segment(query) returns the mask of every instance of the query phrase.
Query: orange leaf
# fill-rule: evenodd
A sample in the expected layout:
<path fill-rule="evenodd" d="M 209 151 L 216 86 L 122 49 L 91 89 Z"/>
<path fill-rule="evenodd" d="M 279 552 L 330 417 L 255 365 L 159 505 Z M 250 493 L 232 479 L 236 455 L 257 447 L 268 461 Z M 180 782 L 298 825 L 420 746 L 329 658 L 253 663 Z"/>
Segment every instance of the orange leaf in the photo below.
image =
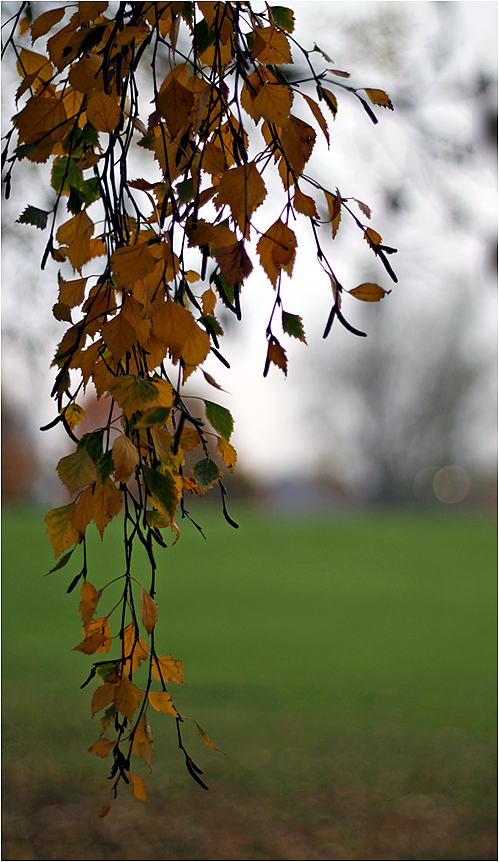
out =
<path fill-rule="evenodd" d="M 106 635 L 101 632 L 103 631 L 95 631 L 83 640 L 80 644 L 73 648 L 73 650 L 81 651 L 86 654 L 91 654 L 96 653 L 106 640 Z"/>
<path fill-rule="evenodd" d="M 109 477 L 104 485 L 99 481 L 96 482 L 94 490 L 94 509 L 92 517 L 102 538 L 104 529 L 120 510 L 122 505 L 122 493 L 114 484 Z"/>
<path fill-rule="evenodd" d="M 293 63 L 288 40 L 283 32 L 272 27 L 258 28 L 254 30 L 255 38 L 252 49 L 252 53 L 253 57 L 258 57 L 259 62 L 265 65 L 281 65 Z"/>
<path fill-rule="evenodd" d="M 217 446 L 217 452 L 222 455 L 222 459 L 231 472 L 233 472 L 237 459 L 237 453 L 235 448 L 227 441 L 223 437 L 218 437 Z"/>
<path fill-rule="evenodd" d="M 32 43 L 45 34 L 63 18 L 65 11 L 65 7 L 60 7 L 55 9 L 50 9 L 37 17 L 33 22 L 31 26 L 31 31 Z"/>
<path fill-rule="evenodd" d="M 312 98 L 303 93 L 302 96 L 306 101 L 309 107 L 318 123 L 326 138 L 329 148 L 330 140 L 329 132 L 327 122 L 318 105 Z"/>
<path fill-rule="evenodd" d="M 153 630 L 158 618 L 158 605 L 146 590 L 141 585 L 140 604 L 141 616 L 143 624 L 148 633 L 150 635 Z"/>
<path fill-rule="evenodd" d="M 174 364 L 178 361 L 188 338 L 196 326 L 194 318 L 190 311 L 176 302 L 169 298 L 153 320 L 153 334 L 158 340 L 166 345 L 170 351 Z"/>
<path fill-rule="evenodd" d="M 81 305 L 84 299 L 87 280 L 87 278 L 83 278 L 70 281 L 65 281 L 59 272 L 58 278 L 59 284 L 59 292 L 58 301 L 65 304 L 71 308 Z"/>
<path fill-rule="evenodd" d="M 129 352 L 137 340 L 137 335 L 135 329 L 122 312 L 103 325 L 101 331 L 104 341 L 111 351 L 114 361 L 118 363 L 128 350 Z"/>
<path fill-rule="evenodd" d="M 105 738 L 100 738 L 90 747 L 89 747 L 88 751 L 97 755 L 101 757 L 106 757 L 115 746 L 118 740 L 113 740 L 111 741 Z"/>
<path fill-rule="evenodd" d="M 40 96 L 32 96 L 24 108 L 14 119 L 19 132 L 19 142 L 34 143 L 43 136 L 48 135 L 50 142 L 63 140 L 67 133 L 66 124 L 66 112 L 62 101 L 58 98 L 48 98 Z"/>
<path fill-rule="evenodd" d="M 261 88 L 255 97 L 252 101 L 252 108 L 255 115 L 262 117 L 267 121 L 280 127 L 284 126 L 289 117 L 293 101 L 293 92 L 289 86 L 267 82 Z"/>
<path fill-rule="evenodd" d="M 244 165 L 230 169 L 223 174 L 218 188 L 218 192 L 214 202 L 218 208 L 224 205 L 230 205 L 232 217 L 247 238 L 249 231 L 249 220 L 254 211 L 262 204 L 267 194 L 266 187 L 255 162 L 251 162 Z"/>
<path fill-rule="evenodd" d="M 132 621 L 125 629 L 123 635 L 123 647 L 124 655 L 126 660 L 125 665 L 124 672 L 129 674 L 130 664 L 133 671 L 137 669 L 143 659 L 147 658 L 148 652 L 148 645 L 141 637 Z"/>
<path fill-rule="evenodd" d="M 332 235 L 334 239 L 338 230 L 341 219 L 341 202 L 342 204 L 341 196 L 337 189 L 337 195 L 333 195 L 326 191 L 324 191 L 326 198 L 330 220 L 332 225 Z"/>
<path fill-rule="evenodd" d="M 316 204 L 313 198 L 302 193 L 296 185 L 293 202 L 293 205 L 296 211 L 312 218 L 319 218 L 319 216 L 316 208 Z"/>
<path fill-rule="evenodd" d="M 121 287 L 144 278 L 155 269 L 157 263 L 150 250 L 148 242 L 146 242 L 135 245 L 122 247 L 115 251 L 111 257 L 110 263 L 113 269 L 118 275 Z"/>
<path fill-rule="evenodd" d="M 102 618 L 95 618 L 90 624 L 88 628 L 88 636 L 94 632 L 99 632 L 106 638 L 98 648 L 96 652 L 100 654 L 109 651 L 112 644 L 112 640 L 109 627 L 109 617 L 104 617 Z"/>
<path fill-rule="evenodd" d="M 184 129 L 188 122 L 194 103 L 194 97 L 192 92 L 185 87 L 171 74 L 171 79 L 166 87 L 159 92 L 157 99 L 157 106 L 158 110 L 165 119 L 171 134 L 172 138 L 176 138 L 179 132 Z"/>
<path fill-rule="evenodd" d="M 296 237 L 293 231 L 279 219 L 269 229 L 260 239 L 257 245 L 257 250 L 262 265 L 272 284 L 276 287 L 279 273 L 282 268 L 291 277 L 296 253 Z"/>
<path fill-rule="evenodd" d="M 210 339 L 208 333 L 195 324 L 184 344 L 182 348 L 182 358 L 185 364 L 186 368 L 189 367 L 193 370 L 205 360 L 210 351 L 211 347 Z M 185 373 L 183 378 L 186 379 Z"/>
<path fill-rule="evenodd" d="M 95 54 L 91 54 L 85 56 L 71 68 L 68 78 L 70 84 L 75 90 L 88 95 L 92 94 L 95 90 L 102 91 L 104 88 L 104 84 L 102 72 L 102 58 Z"/>
<path fill-rule="evenodd" d="M 182 661 L 173 659 L 170 653 L 165 655 L 155 656 L 152 665 L 152 673 L 156 680 L 164 682 L 173 681 L 179 683 L 183 683 L 183 666 Z"/>
<path fill-rule="evenodd" d="M 105 817 L 109 812 L 111 808 L 111 803 L 105 803 L 101 808 L 98 815 L 101 819 Z"/>
<path fill-rule="evenodd" d="M 123 677 L 120 682 L 116 685 L 116 690 L 115 701 L 116 709 L 120 712 L 127 718 L 132 721 L 134 713 L 142 701 L 142 693 L 140 689 L 127 678 Z"/>
<path fill-rule="evenodd" d="M 59 227 L 56 234 L 56 238 L 60 244 L 69 245 L 68 256 L 74 268 L 80 270 L 83 264 L 87 262 L 90 256 L 90 239 L 94 231 L 94 224 L 89 217 L 84 209 L 82 211 Z"/>
<path fill-rule="evenodd" d="M 102 92 L 95 92 L 89 96 L 87 104 L 87 116 L 90 123 L 99 131 L 111 133 L 117 126 L 121 118 L 121 110 L 120 106 L 113 97 Z"/>
<path fill-rule="evenodd" d="M 165 691 L 160 692 L 148 691 L 148 698 L 153 708 L 159 712 L 161 712 L 177 716 L 179 715 L 173 704 L 172 699 L 169 693 Z"/>

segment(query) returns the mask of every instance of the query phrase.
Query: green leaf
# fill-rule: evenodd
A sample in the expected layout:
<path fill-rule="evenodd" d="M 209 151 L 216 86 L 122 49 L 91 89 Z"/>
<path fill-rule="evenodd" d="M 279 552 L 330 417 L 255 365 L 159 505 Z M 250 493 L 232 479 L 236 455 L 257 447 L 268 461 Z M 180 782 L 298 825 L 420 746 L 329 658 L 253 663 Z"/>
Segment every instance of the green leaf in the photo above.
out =
<path fill-rule="evenodd" d="M 216 39 L 215 31 L 209 28 L 204 18 L 197 23 L 194 31 L 195 35 L 196 49 L 198 54 L 203 53 L 209 46 L 213 45 Z"/>
<path fill-rule="evenodd" d="M 119 667 L 120 662 L 119 661 L 112 661 L 104 662 L 100 664 L 96 667 L 97 676 L 102 680 L 100 681 L 105 682 L 105 678 L 110 672 Z M 114 704 L 112 704 L 112 708 L 114 708 Z"/>
<path fill-rule="evenodd" d="M 282 326 L 285 333 L 307 344 L 306 340 L 301 317 L 297 315 L 290 314 L 284 311 L 282 313 Z"/>
<path fill-rule="evenodd" d="M 74 545 L 74 547 L 63 556 L 59 561 L 46 575 L 46 576 L 58 570 L 63 568 L 69 561 L 73 553 L 77 546 L 78 545 Z"/>
<path fill-rule="evenodd" d="M 190 178 L 178 184 L 176 188 L 178 193 L 179 199 L 182 203 L 187 203 L 195 198 L 194 183 L 193 179 Z"/>
<path fill-rule="evenodd" d="M 224 407 L 207 400 L 205 400 L 206 416 L 211 425 L 214 427 L 225 440 L 229 441 L 233 430 L 234 424 L 233 418 L 229 410 Z"/>
<path fill-rule="evenodd" d="M 192 472 L 199 485 L 206 488 L 213 484 L 220 477 L 221 473 L 216 463 L 212 459 L 208 457 L 194 464 L 192 468 Z"/>
<path fill-rule="evenodd" d="M 168 515 L 171 516 L 175 513 L 177 501 L 175 485 L 173 478 L 170 473 L 163 474 L 143 464 L 143 474 L 154 504 Z"/>
<path fill-rule="evenodd" d="M 82 137 L 85 143 L 92 147 L 97 147 L 99 143 L 99 137 L 98 132 L 95 128 L 91 123 L 87 121 L 82 131 Z"/>
<path fill-rule="evenodd" d="M 103 443 L 104 429 L 102 429 L 97 431 L 85 434 L 81 437 L 78 443 L 78 449 L 85 449 L 97 466 L 103 454 Z"/>
<path fill-rule="evenodd" d="M 223 336 L 224 332 L 219 322 L 212 315 L 208 314 L 201 318 L 200 321 L 205 327 L 209 334 L 213 334 Z"/>
<path fill-rule="evenodd" d="M 70 195 L 72 186 L 76 189 L 80 189 L 83 183 L 83 174 L 80 168 L 77 167 L 76 162 L 73 158 L 64 157 L 55 158 L 53 165 L 51 184 L 57 193 Z"/>
<path fill-rule="evenodd" d="M 114 469 L 114 463 L 111 449 L 101 455 L 98 461 L 97 466 L 97 472 L 100 479 L 103 485 L 104 485 Z"/>
<path fill-rule="evenodd" d="M 17 220 L 17 223 L 25 224 L 29 224 L 43 230 L 47 225 L 48 217 L 51 212 L 44 211 L 33 206 L 27 206 L 21 215 Z"/>
<path fill-rule="evenodd" d="M 294 28 L 294 17 L 293 10 L 289 8 L 280 6 L 271 6 L 270 8 L 277 26 L 289 32 L 293 32 Z"/>
<path fill-rule="evenodd" d="M 85 198 L 85 205 L 88 206 L 96 200 L 100 198 L 101 194 L 99 178 L 95 177 L 84 181 L 81 187 L 81 191 Z"/>
<path fill-rule="evenodd" d="M 170 408 L 160 406 L 152 409 L 141 417 L 135 424 L 135 427 L 147 427 L 157 425 L 163 425 L 169 417 L 171 410 Z"/>
<path fill-rule="evenodd" d="M 60 321 L 64 321 L 72 323 L 71 310 L 69 306 L 63 303 L 56 303 L 52 308 L 53 314 L 56 320 Z"/>
<path fill-rule="evenodd" d="M 67 207 L 68 211 L 69 211 L 76 215 L 81 211 L 82 207 L 86 202 L 84 193 L 75 187 L 71 186 L 70 191 Z"/>

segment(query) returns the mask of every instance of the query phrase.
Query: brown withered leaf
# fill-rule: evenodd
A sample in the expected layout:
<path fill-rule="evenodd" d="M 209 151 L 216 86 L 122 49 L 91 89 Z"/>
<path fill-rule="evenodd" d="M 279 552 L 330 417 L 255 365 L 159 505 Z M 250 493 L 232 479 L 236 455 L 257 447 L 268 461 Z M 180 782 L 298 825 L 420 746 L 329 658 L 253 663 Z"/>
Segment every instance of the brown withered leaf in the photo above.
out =
<path fill-rule="evenodd" d="M 94 632 L 87 637 L 79 644 L 75 647 L 73 649 L 90 655 L 97 652 L 107 639 L 105 634 L 103 634 L 100 630 Z"/>
<path fill-rule="evenodd" d="M 306 101 L 309 107 L 323 132 L 325 137 L 329 148 L 330 138 L 327 122 L 319 107 L 319 106 L 315 100 L 303 93 L 302 96 Z"/>
<path fill-rule="evenodd" d="M 262 203 L 267 195 L 266 186 L 254 161 L 241 166 L 232 168 L 223 174 L 218 187 L 217 195 L 214 199 L 215 205 L 219 208 L 226 204 L 230 207 L 233 218 L 246 238 L 249 234 L 249 218 Z"/>
<path fill-rule="evenodd" d="M 110 262 L 113 269 L 117 274 L 121 285 L 124 286 L 130 283 L 144 279 L 150 273 L 156 268 L 156 261 L 151 252 L 148 243 L 144 242 L 136 245 L 126 246 L 118 249 L 112 254 Z"/>
<path fill-rule="evenodd" d="M 232 285 L 236 283 L 241 282 L 251 273 L 253 266 L 250 259 L 245 250 L 244 241 L 241 241 L 233 245 L 218 249 L 215 256 L 225 280 L 228 285 Z"/>
<path fill-rule="evenodd" d="M 297 244 L 296 237 L 293 231 L 279 219 L 261 237 L 257 245 L 257 250 L 262 265 L 272 284 L 276 287 L 279 274 L 282 268 L 291 277 L 294 264 Z"/>
<path fill-rule="evenodd" d="M 221 224 L 214 225 L 199 218 L 194 228 L 192 224 L 192 220 L 188 219 L 186 230 L 189 239 L 188 246 L 201 246 L 209 245 L 211 250 L 233 245 L 237 240 L 236 234 L 225 225 Z"/>
<path fill-rule="evenodd" d="M 373 104 L 381 106 L 393 110 L 393 105 L 389 97 L 384 90 L 368 88 L 363 88 L 370 100 Z"/>
<path fill-rule="evenodd" d="M 91 706 L 92 713 L 92 717 L 94 717 L 96 713 L 103 709 L 113 701 L 115 696 L 116 684 L 105 683 L 97 688 L 93 694 Z"/>
<path fill-rule="evenodd" d="M 319 214 L 318 214 L 315 201 L 312 197 L 303 194 L 297 186 L 295 186 L 295 190 L 293 202 L 293 205 L 296 211 L 309 217 L 314 218 L 319 218 Z"/>
<path fill-rule="evenodd" d="M 158 619 L 158 606 L 156 602 L 145 589 L 142 585 L 141 587 L 140 602 L 140 609 L 142 621 L 147 632 L 150 635 Z"/>
<path fill-rule="evenodd" d="M 329 215 L 332 227 L 333 240 L 338 230 L 341 219 L 341 208 L 342 200 L 338 190 L 336 196 L 324 190 L 324 193 L 326 197 Z"/>
<path fill-rule="evenodd" d="M 88 636 L 95 632 L 100 632 L 105 638 L 104 642 L 97 648 L 96 653 L 100 654 L 106 652 L 111 648 L 112 642 L 109 625 L 109 617 L 105 617 L 101 618 L 96 618 L 89 624 L 88 631 Z"/>
<path fill-rule="evenodd" d="M 82 304 L 85 296 L 85 289 L 88 278 L 82 278 L 70 281 L 65 281 L 59 272 L 58 276 L 59 288 L 58 302 L 66 305 L 70 308 L 76 307 Z"/>
<path fill-rule="evenodd" d="M 101 808 L 98 815 L 101 819 L 105 817 L 109 812 L 111 808 L 111 803 L 105 803 Z"/>
<path fill-rule="evenodd" d="M 184 86 L 171 73 L 171 79 L 166 87 L 159 92 L 157 99 L 157 109 L 165 119 L 166 123 L 171 134 L 172 138 L 176 138 L 179 132 L 185 128 L 189 120 L 190 115 L 194 105 L 194 96 L 192 92 Z"/>
<path fill-rule="evenodd" d="M 287 360 L 285 351 L 278 342 L 272 342 L 268 344 L 267 362 L 275 364 L 284 372 L 285 376 L 287 376 Z"/>
<path fill-rule="evenodd" d="M 82 211 L 59 227 L 55 237 L 61 245 L 68 246 L 67 254 L 74 269 L 81 270 L 82 265 L 87 262 L 90 256 L 90 240 L 94 230 L 94 224 L 89 217 L 84 209 Z"/>
<path fill-rule="evenodd" d="M 179 683 L 184 683 L 183 674 L 183 666 L 182 661 L 173 659 L 171 653 L 154 657 L 152 665 L 152 673 L 156 680 L 165 682 L 172 681 Z"/>
<path fill-rule="evenodd" d="M 125 660 L 124 673 L 129 674 L 130 668 L 134 671 L 138 668 L 142 660 L 147 658 L 149 648 L 147 644 L 140 635 L 132 621 L 125 629 L 123 635 L 123 645 Z"/>

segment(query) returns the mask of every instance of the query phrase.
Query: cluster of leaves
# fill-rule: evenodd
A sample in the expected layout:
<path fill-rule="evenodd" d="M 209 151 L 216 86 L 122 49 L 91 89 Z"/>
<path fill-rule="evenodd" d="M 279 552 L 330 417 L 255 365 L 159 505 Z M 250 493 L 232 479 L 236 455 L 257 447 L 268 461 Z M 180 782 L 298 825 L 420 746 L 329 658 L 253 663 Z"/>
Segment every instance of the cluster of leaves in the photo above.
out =
<path fill-rule="evenodd" d="M 341 306 L 343 290 L 319 242 L 319 195 L 327 207 L 326 230 L 334 240 L 345 210 L 395 281 L 380 234 L 356 217 L 347 198 L 324 187 L 305 172 L 316 141 L 316 129 L 293 112 L 295 104 L 308 107 L 329 146 L 329 121 L 335 117 L 339 106 L 331 85 L 353 94 L 376 123 L 370 104 L 393 108 L 383 90 L 353 88 L 343 81 L 349 74 L 331 67 L 317 74 L 310 59 L 315 52 L 329 65 L 333 61 L 316 46 L 308 52 L 295 42 L 293 11 L 277 5 L 257 14 L 249 2 L 119 2 L 114 15 L 107 17 L 108 3 L 99 1 L 53 7 L 33 20 L 31 4 L 21 4 L 3 47 L 14 49 L 21 81 L 16 99 L 28 98 L 15 115 L 2 153 L 8 195 L 14 166 L 24 160 L 50 164 L 55 203 L 49 212 L 30 203 L 17 221 L 50 231 L 41 267 L 49 258 L 74 270 L 69 281 L 59 272 L 59 292 L 53 316 L 69 324 L 54 356 L 57 416 L 48 428 L 61 421 L 77 448 L 59 461 L 57 472 L 73 498 L 46 515 L 47 530 L 61 569 L 82 545 L 84 566 L 68 587 L 68 593 L 82 580 L 80 605 L 84 638 L 74 649 L 92 655 L 113 651 L 115 658 L 95 661 L 90 676 L 101 679 L 92 699 L 92 714 L 103 711 L 100 737 L 89 750 L 102 757 L 113 754 L 111 800 L 121 780 L 132 785 L 135 796 L 147 799 L 143 779 L 129 769 L 133 753 L 151 766 L 152 733 L 147 722 L 148 708 L 173 716 L 189 773 L 205 788 L 199 769 L 185 750 L 181 735 L 181 717 L 165 684 L 183 682 L 182 662 L 156 652 L 154 637 L 157 618 L 155 545 L 166 546 L 162 530 L 169 527 L 177 540 L 176 512 L 187 518 L 186 494 L 201 494 L 218 482 L 225 519 L 237 526 L 228 513 L 218 456 L 231 472 L 238 458 L 230 439 L 234 422 L 228 409 L 204 398 L 204 418 L 195 415 L 182 390 L 186 380 L 199 368 L 210 386 L 221 389 L 202 365 L 211 354 L 228 367 L 219 345 L 223 332 L 216 309 L 223 306 L 241 319 L 241 287 L 253 269 L 250 243 L 257 238 L 256 255 L 276 295 L 267 329 L 266 376 L 272 363 L 287 373 L 287 357 L 273 322 L 279 308 L 283 333 L 307 343 L 301 317 L 283 309 L 281 277 L 292 275 L 298 240 L 289 222 L 307 218 L 315 239 L 318 261 L 332 283 L 333 305 L 324 336 L 336 317 L 348 330 L 363 336 L 346 321 Z M 98 590 L 87 579 L 86 529 L 92 520 L 100 533 L 124 510 L 124 565 L 123 590 L 120 600 L 107 614 L 96 616 L 106 586 Z M 78 438 L 74 430 L 86 414 L 77 401 L 90 382 L 109 402 L 108 424 Z M 255 215 L 267 197 L 267 176 L 275 166 L 282 184 L 285 204 L 277 221 L 257 225 Z M 162 180 L 128 179 L 132 140 L 156 161 Z M 151 578 L 147 589 L 132 577 L 132 550 L 139 541 L 150 560 Z M 147 64 L 153 111 L 144 121 L 139 117 L 140 69 Z M 288 80 L 285 68 L 293 63 L 292 48 L 302 54 L 310 73 L 303 81 Z M 348 291 L 359 300 L 379 301 L 388 291 L 367 282 Z M 21 45 L 29 34 L 33 43 L 46 36 L 44 54 Z M 143 688 L 133 680 L 142 662 L 149 669 Z M 259 130 L 260 144 L 247 136 L 248 116 Z M 82 273 L 92 261 L 99 260 L 98 275 Z M 185 455 L 196 450 L 201 454 L 187 470 Z M 367 220 L 371 210 L 360 201 L 354 201 Z M 198 254 L 199 271 L 191 269 L 192 254 Z M 59 224 L 63 201 L 69 217 Z M 316 100 L 304 90 L 315 86 Z M 198 724 L 203 740 L 212 744 Z"/>

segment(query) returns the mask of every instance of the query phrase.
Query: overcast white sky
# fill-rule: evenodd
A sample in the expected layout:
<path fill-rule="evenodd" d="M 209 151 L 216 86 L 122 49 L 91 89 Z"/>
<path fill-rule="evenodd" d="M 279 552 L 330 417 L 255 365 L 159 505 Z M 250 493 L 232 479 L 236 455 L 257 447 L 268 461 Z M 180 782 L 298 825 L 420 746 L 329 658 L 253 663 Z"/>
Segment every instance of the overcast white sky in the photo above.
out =
<path fill-rule="evenodd" d="M 351 95 L 338 92 L 339 112 L 332 129 L 330 150 L 319 137 L 308 171 L 334 190 L 364 200 L 373 210 L 372 225 L 388 244 L 400 249 L 391 260 L 400 282 L 393 287 L 380 264 L 376 264 L 353 224 L 344 219 L 335 244 L 325 242 L 335 270 L 346 288 L 371 279 L 394 291 L 382 303 L 395 328 L 414 308 L 420 316 L 424 307 L 430 315 L 450 301 L 456 285 L 480 284 L 473 322 L 486 351 L 495 339 L 495 298 L 483 264 L 485 238 L 495 234 L 496 196 L 493 160 L 485 149 L 468 173 L 455 164 L 443 172 L 421 145 L 421 128 L 428 127 L 438 136 L 458 143 L 469 139 L 477 109 L 470 82 L 479 70 L 497 76 L 497 2 L 375 2 L 333 2 L 291 2 L 296 15 L 295 37 L 309 50 L 316 43 L 333 58 L 335 67 L 352 72 L 351 84 L 386 89 L 395 103 L 394 113 L 377 109 L 379 124 L 375 127 Z M 266 480 L 291 473 L 308 476 L 320 469 L 312 428 L 306 421 L 307 395 L 313 383 L 320 390 L 321 369 L 343 350 L 351 350 L 353 337 L 334 326 L 327 342 L 321 336 L 331 305 L 330 285 L 317 264 L 305 218 L 297 228 L 299 249 L 293 277 L 283 290 L 284 308 L 303 317 L 309 348 L 283 336 L 289 359 L 288 378 L 273 366 L 266 381 L 261 377 L 266 353 L 265 330 L 274 295 L 263 273 L 254 273 L 243 288 L 243 326 L 223 349 L 233 366 L 228 372 L 212 357 L 205 365 L 229 394 L 217 393 L 192 378 L 201 393 L 230 407 L 237 425 L 233 439 L 243 468 Z M 56 299 L 57 265 L 49 262 L 43 275 L 37 269 L 45 238 L 33 228 L 17 226 L 4 235 L 3 254 L 3 325 L 12 331 L 23 317 L 19 332 L 37 331 L 35 355 L 23 366 L 4 338 L 3 383 L 5 392 L 28 412 L 35 428 L 52 418 L 50 362 L 56 333 L 65 331 L 51 319 L 49 309 Z M 18 170 L 12 200 L 3 207 L 4 224 L 17 217 L 27 202 L 44 206 L 33 170 L 22 180 Z M 441 195 L 461 206 L 465 200 L 472 227 L 469 231 L 458 230 L 442 218 Z M 384 187 L 403 188 L 412 206 L 396 219 L 386 213 Z M 362 321 L 369 332 L 369 317 L 352 297 L 343 307 L 352 324 Z M 7 95 L 12 76 L 5 71 L 2 86 L 4 114 L 12 114 Z M 277 212 L 282 208 L 279 180 L 268 187 Z M 43 439 L 49 458 L 54 458 L 58 435 Z M 490 462 L 495 444 L 491 438 L 484 442 L 483 459 Z M 22 238 L 26 255 L 21 258 L 15 237 Z M 299 108 L 297 115 L 310 120 L 307 109 Z M 363 341 L 358 339 L 353 348 L 362 352 Z M 267 227 L 274 221 L 270 212 L 264 219 Z M 317 53 L 316 68 L 323 68 Z"/>

